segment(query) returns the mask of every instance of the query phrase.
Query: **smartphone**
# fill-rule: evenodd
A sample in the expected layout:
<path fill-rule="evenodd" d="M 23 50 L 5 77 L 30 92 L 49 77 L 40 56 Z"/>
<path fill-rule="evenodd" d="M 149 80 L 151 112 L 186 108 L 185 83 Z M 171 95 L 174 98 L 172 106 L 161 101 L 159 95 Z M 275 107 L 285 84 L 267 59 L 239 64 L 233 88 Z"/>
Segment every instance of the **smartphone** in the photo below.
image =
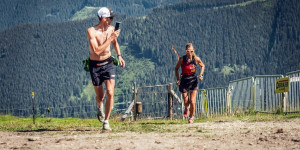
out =
<path fill-rule="evenodd" d="M 118 30 L 121 22 L 116 22 L 115 27 L 115 31 Z"/>

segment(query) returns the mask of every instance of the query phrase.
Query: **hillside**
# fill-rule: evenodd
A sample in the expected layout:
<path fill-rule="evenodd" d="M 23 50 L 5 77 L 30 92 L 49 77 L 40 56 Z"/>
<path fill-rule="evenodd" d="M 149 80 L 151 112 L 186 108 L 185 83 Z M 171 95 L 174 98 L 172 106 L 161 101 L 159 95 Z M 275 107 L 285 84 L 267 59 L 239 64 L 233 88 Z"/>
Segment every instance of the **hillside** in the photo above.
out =
<path fill-rule="evenodd" d="M 181 56 L 184 55 L 184 47 L 187 42 L 195 43 L 196 53 L 206 65 L 205 80 L 200 84 L 200 88 L 226 86 L 228 81 L 254 75 L 279 74 L 300 69 L 300 30 L 300 15 L 298 11 L 300 7 L 300 2 L 296 0 L 285 1 L 281 0 L 265 0 L 241 1 L 230 0 L 222 1 L 206 1 L 190 0 L 190 1 L 153 9 L 148 15 L 141 17 L 118 16 L 114 21 L 121 21 L 121 34 L 118 40 L 122 48 L 122 53 L 127 64 L 125 69 L 117 68 L 116 102 L 131 101 L 131 86 L 134 81 L 139 85 L 150 85 L 170 83 L 173 79 L 174 68 L 177 60 L 171 49 L 172 43 Z M 75 111 L 83 112 L 80 117 L 92 116 L 94 108 L 86 107 L 95 104 L 91 86 L 89 74 L 84 72 L 81 61 L 88 56 L 88 43 L 86 37 L 86 29 L 97 23 L 97 18 L 89 18 L 84 20 L 72 21 L 60 23 L 33 23 L 21 25 L 8 29 L 0 33 L 0 60 L 1 66 L 0 75 L 1 103 L 0 110 L 23 108 L 29 109 L 23 114 L 30 115 L 31 102 L 31 92 L 35 90 L 38 105 L 42 114 L 50 107 L 62 117 L 66 116 L 66 112 L 70 114 Z M 17 114 L 21 112 L 12 112 Z"/>
<path fill-rule="evenodd" d="M 53 0 L 49 1 L 41 0 L 0 0 L 0 15 L 1 13 L 0 32 L 1 32 L 10 27 L 12 27 L 20 24 L 36 22 L 61 22 L 70 20 L 77 12 L 87 7 L 100 7 L 107 6 L 113 8 L 115 13 L 132 16 L 136 16 L 145 15 L 149 13 L 154 7 L 166 5 L 178 2 L 179 0 L 150 0 L 152 1 L 144 0 L 128 0 L 124 1 L 120 0 L 62 0 Z"/>

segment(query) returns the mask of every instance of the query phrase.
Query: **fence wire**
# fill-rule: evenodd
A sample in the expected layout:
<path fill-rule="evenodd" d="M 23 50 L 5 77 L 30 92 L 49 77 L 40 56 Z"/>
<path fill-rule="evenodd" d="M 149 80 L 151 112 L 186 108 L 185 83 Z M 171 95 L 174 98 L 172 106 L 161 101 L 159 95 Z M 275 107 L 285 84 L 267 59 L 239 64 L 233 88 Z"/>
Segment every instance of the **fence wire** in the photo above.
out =
<path fill-rule="evenodd" d="M 78 105 L 74 105 L 56 106 L 45 107 L 39 106 L 39 102 L 35 102 L 35 110 L 34 112 L 35 116 L 39 117 L 43 117 L 64 118 L 70 117 L 83 118 L 95 118 L 97 113 L 97 106 L 96 101 L 89 101 Z M 33 112 L 32 105 L 32 103 L 28 103 L 28 105 L 24 106 L 19 106 L 19 108 L 12 107 L 8 108 L 0 109 L 0 114 L 9 114 L 14 116 L 23 117 L 27 117 L 32 116 Z M 120 102 L 114 103 L 114 105 L 111 114 L 113 115 L 118 114 L 122 114 L 126 109 L 129 105 L 130 100 L 132 100 L 132 95 L 131 93 L 126 95 L 124 94 L 119 95 L 115 95 L 115 98 L 119 96 L 121 96 L 124 101 L 125 102 Z M 29 98 L 28 101 L 32 102 L 32 98 Z M 38 98 L 36 98 L 35 101 L 38 101 Z M 104 99 L 104 105 L 106 100 L 107 99 Z"/>
<path fill-rule="evenodd" d="M 142 103 L 142 113 L 137 117 L 144 118 L 167 118 L 169 117 L 168 98 L 168 88 L 171 84 L 164 84 L 166 85 L 146 86 L 142 87 L 138 87 L 137 90 L 136 101 Z M 173 106 L 174 106 L 172 111 L 175 116 L 178 115 L 176 114 L 181 115 L 181 105 L 180 105 L 174 100 Z"/>
<path fill-rule="evenodd" d="M 235 113 L 248 111 L 252 110 L 262 112 L 268 112 L 273 113 L 284 107 L 285 112 L 300 112 L 300 70 L 292 72 L 283 75 L 273 75 L 255 76 L 232 81 L 228 82 L 228 87 L 204 89 L 199 90 L 196 99 L 196 116 L 207 115 L 212 116 L 223 115 L 229 113 Z M 163 85 L 147 86 L 137 88 L 136 99 L 137 102 L 142 102 L 142 108 L 143 112 L 137 117 L 144 118 L 167 118 L 169 114 L 168 93 L 170 84 Z M 35 108 L 35 113 L 38 116 L 53 117 L 63 118 L 70 117 L 91 118 L 96 117 L 97 109 L 95 100 L 90 102 L 86 102 L 75 106 L 61 106 L 39 107 Z M 32 114 L 32 105 L 29 104 L 18 108 L 12 108 L 14 107 L 0 109 L 0 114 L 11 114 L 15 116 L 27 117 Z M 121 114 L 125 112 L 130 102 L 134 100 L 133 93 L 127 94 L 115 95 L 116 98 L 121 96 L 122 102 L 114 104 L 114 109 L 112 110 L 112 114 Z M 279 93 L 275 94 L 276 79 L 286 76 L 290 78 L 289 87 L 289 92 L 285 93 L 285 95 Z M 182 105 L 177 103 L 177 101 L 173 99 L 173 105 L 172 113 L 174 118 L 182 118 Z M 176 85 L 171 85 L 176 94 L 180 97 L 182 102 L 182 97 Z M 284 95 L 285 99 L 285 104 L 281 103 Z"/>

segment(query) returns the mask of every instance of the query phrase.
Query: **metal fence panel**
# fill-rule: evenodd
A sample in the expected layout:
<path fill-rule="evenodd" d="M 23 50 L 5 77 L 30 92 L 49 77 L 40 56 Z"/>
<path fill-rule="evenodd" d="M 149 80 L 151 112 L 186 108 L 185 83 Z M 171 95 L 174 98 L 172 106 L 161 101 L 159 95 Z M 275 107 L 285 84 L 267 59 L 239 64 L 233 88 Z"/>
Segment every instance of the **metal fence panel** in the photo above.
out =
<path fill-rule="evenodd" d="M 279 93 L 275 94 L 276 79 L 277 79 L 283 76 L 280 75 L 276 75 L 272 76 L 255 76 L 255 109 L 256 111 L 265 112 L 274 112 L 279 109 L 280 109 L 281 105 L 281 96 Z"/>
<path fill-rule="evenodd" d="M 227 87 L 222 87 L 224 88 L 212 88 L 204 90 L 205 89 L 200 90 L 200 91 L 196 100 L 196 112 L 194 112 L 198 115 L 202 115 L 205 114 L 205 99 L 207 102 L 207 110 L 208 115 L 213 116 L 219 115 L 223 115 L 226 111 L 226 97 Z"/>
<path fill-rule="evenodd" d="M 297 71 L 288 73 L 285 75 L 288 76 L 290 78 L 289 91 L 287 95 L 286 106 L 286 112 L 299 112 L 300 110 L 300 70 Z"/>
<path fill-rule="evenodd" d="M 205 113 L 204 108 L 204 101 L 206 98 L 205 94 L 203 94 L 207 92 L 206 91 L 205 89 L 201 89 L 197 94 L 195 108 L 196 106 L 195 111 L 195 116 L 199 117 Z"/>
<path fill-rule="evenodd" d="M 227 87 L 223 88 L 219 88 L 211 89 L 207 89 L 208 106 L 208 110 L 211 116 L 222 115 L 225 113 L 226 109 L 226 97 Z"/>
<path fill-rule="evenodd" d="M 252 92 L 253 82 L 253 78 L 249 77 L 251 78 L 246 78 L 229 82 L 229 89 L 231 100 L 231 112 L 235 113 L 236 112 L 243 112 L 253 107 Z"/>

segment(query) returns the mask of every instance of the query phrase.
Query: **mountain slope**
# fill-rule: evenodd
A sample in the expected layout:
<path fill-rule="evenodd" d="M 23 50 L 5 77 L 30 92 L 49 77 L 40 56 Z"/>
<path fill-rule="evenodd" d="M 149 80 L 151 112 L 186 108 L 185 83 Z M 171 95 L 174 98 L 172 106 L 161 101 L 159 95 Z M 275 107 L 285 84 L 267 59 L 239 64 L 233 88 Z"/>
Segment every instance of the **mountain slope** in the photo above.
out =
<path fill-rule="evenodd" d="M 10 27 L 25 23 L 38 22 L 57 22 L 68 21 L 78 11 L 82 9 L 87 6 L 92 7 L 100 7 L 107 6 L 112 8 L 116 13 L 128 15 L 133 16 L 145 15 L 153 8 L 159 6 L 166 5 L 178 2 L 179 0 L 150 0 L 152 1 L 144 0 L 128 0 L 124 1 L 120 0 L 63 0 L 65 1 L 57 0 L 46 1 L 44 0 L 0 0 L 0 12 L 1 16 L 0 28 L 0 32 Z"/>
<path fill-rule="evenodd" d="M 300 50 L 300 17 L 298 11 L 300 7 L 300 2 L 296 0 L 285 1 L 277 0 L 238 2 L 234 0 L 218 1 L 203 1 L 193 0 L 155 9 L 148 15 L 141 17 L 118 16 L 114 21 L 121 21 L 121 34 L 118 40 L 122 48 L 122 54 L 127 64 L 125 69 L 117 68 L 116 102 L 131 101 L 131 83 L 136 81 L 138 86 L 145 85 L 165 84 L 174 81 L 174 68 L 177 60 L 171 49 L 173 43 L 180 56 L 184 55 L 184 47 L 187 42 L 192 42 L 196 48 L 195 52 L 202 59 L 206 66 L 205 77 L 204 81 L 200 84 L 199 88 L 208 88 L 222 86 L 226 86 L 228 81 L 252 75 L 279 74 L 300 69 Z M 60 113 L 59 117 L 64 117 L 65 113 L 72 114 L 72 106 L 94 105 L 94 97 L 88 92 L 90 79 L 89 74 L 84 72 L 81 61 L 88 56 L 88 43 L 86 37 L 86 29 L 98 22 L 97 17 L 83 20 L 58 23 L 34 23 L 17 26 L 0 33 L 0 59 L 1 67 L 0 74 L 1 104 L 0 109 L 17 108 L 30 108 L 31 92 L 36 92 L 37 105 L 41 108 L 51 107 Z M 84 112 L 82 118 L 93 114 L 87 114 L 92 108 L 81 108 L 80 111 Z M 30 110 L 24 114 L 30 114 Z M 46 109 L 40 112 L 45 113 Z"/>

